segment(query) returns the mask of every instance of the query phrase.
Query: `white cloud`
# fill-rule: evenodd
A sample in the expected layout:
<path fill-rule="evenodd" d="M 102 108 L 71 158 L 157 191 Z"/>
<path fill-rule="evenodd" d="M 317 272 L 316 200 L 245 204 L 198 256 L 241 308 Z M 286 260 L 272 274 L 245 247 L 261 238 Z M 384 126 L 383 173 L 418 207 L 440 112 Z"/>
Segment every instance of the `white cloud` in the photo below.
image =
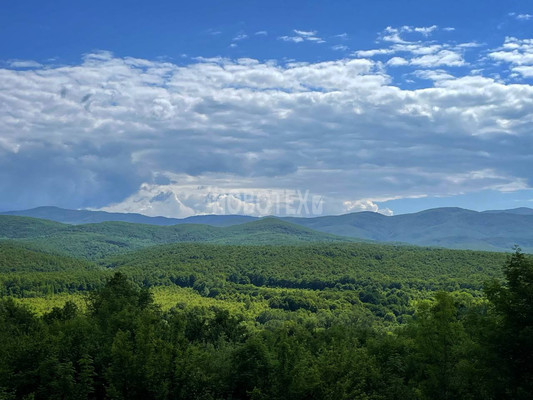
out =
<path fill-rule="evenodd" d="M 68 207 L 91 207 L 179 216 L 195 213 L 226 212 L 225 204 L 254 204 L 253 193 L 297 193 L 297 189 L 324 198 L 324 213 L 334 214 L 384 198 L 447 195 L 490 189 L 504 191 L 530 187 L 533 110 L 533 87 L 525 83 L 508 84 L 480 74 L 458 78 L 439 68 L 415 72 L 431 81 L 419 83 L 415 91 L 397 86 L 380 63 L 366 58 L 344 58 L 332 61 L 282 64 L 251 59 L 199 58 L 186 65 L 127 57 L 117 57 L 107 51 L 87 54 L 78 65 L 40 67 L 33 69 L 0 68 L 0 122 L 2 129 L 0 148 L 0 209 L 23 208 L 43 204 L 55 204 Z M 418 60 L 419 66 L 451 65 L 460 60 L 443 45 L 424 43 L 404 54 Z M 525 53 L 528 41 L 507 40 L 498 51 Z M 515 61 L 511 67 L 528 67 Z"/>
<path fill-rule="evenodd" d="M 498 61 L 502 61 L 518 65 L 528 65 L 533 64 L 533 39 L 520 39 L 513 37 L 507 37 L 502 47 L 489 53 L 489 57 Z"/>
<path fill-rule="evenodd" d="M 300 36 L 280 36 L 279 39 L 285 41 L 290 42 L 299 43 L 304 41 L 304 38 Z"/>
<path fill-rule="evenodd" d="M 520 66 L 512 68 L 512 72 L 513 71 L 518 73 L 525 78 L 533 78 L 533 66 Z"/>
<path fill-rule="evenodd" d="M 8 67 L 17 68 L 38 68 L 44 66 L 40 63 L 32 60 L 10 60 L 6 63 L 10 66 Z"/>
<path fill-rule="evenodd" d="M 456 52 L 448 50 L 442 50 L 435 54 L 424 55 L 420 57 L 416 57 L 410 60 L 411 65 L 433 68 L 433 67 L 446 66 L 456 67 L 465 65 L 465 62 L 462 56 Z"/>
<path fill-rule="evenodd" d="M 482 47 L 485 46 L 481 43 L 477 42 L 473 41 L 475 42 L 470 42 L 460 43 L 455 46 L 456 48 L 461 49 L 470 49 Z"/>
<path fill-rule="evenodd" d="M 321 39 L 323 38 L 315 37 L 306 37 L 306 40 L 309 41 L 315 42 L 318 43 L 325 43 L 325 40 Z"/>
<path fill-rule="evenodd" d="M 420 34 L 425 37 L 430 36 L 434 31 L 438 29 L 437 25 L 428 26 L 424 27 L 420 27 L 410 26 L 405 25 L 400 27 L 395 27 L 387 26 L 384 30 L 380 35 L 380 39 L 385 42 L 402 43 L 408 43 L 401 36 L 402 34 L 407 33 L 416 33 Z"/>
<path fill-rule="evenodd" d="M 359 50 L 353 53 L 358 57 L 362 57 L 364 58 L 369 57 L 373 57 L 377 55 L 382 55 L 391 54 L 395 52 L 393 49 L 374 49 L 370 50 Z"/>
<path fill-rule="evenodd" d="M 293 31 L 299 36 L 306 37 L 312 37 L 316 36 L 317 31 L 308 31 L 298 30 L 294 29 Z"/>
<path fill-rule="evenodd" d="M 525 13 L 520 13 L 512 12 L 508 14 L 509 16 L 514 18 L 517 20 L 525 21 L 529 20 L 533 18 L 533 15 Z"/>
<path fill-rule="evenodd" d="M 286 36 L 280 36 L 278 39 L 289 42 L 297 43 L 301 43 L 305 41 L 309 42 L 320 43 L 324 43 L 327 41 L 317 36 L 316 37 L 317 31 L 306 31 L 294 29 L 293 32 L 297 35 L 293 36 L 284 35 Z"/>
<path fill-rule="evenodd" d="M 244 182 L 248 187 L 228 187 L 228 181 L 223 178 L 210 176 L 207 184 L 199 184 L 198 179 L 184 175 L 174 175 L 170 183 L 162 185 L 152 184 L 142 184 L 138 191 L 121 202 L 101 208 L 101 210 L 111 212 L 138 212 L 151 216 L 162 216 L 183 218 L 200 214 L 233 214 L 258 216 L 279 215 L 308 216 L 321 215 L 323 211 L 323 201 L 321 197 L 307 192 L 293 189 L 257 188 L 249 185 L 253 182 Z"/>
<path fill-rule="evenodd" d="M 348 213 L 353 212 L 358 212 L 365 211 L 376 212 L 384 215 L 391 216 L 393 215 L 393 211 L 387 208 L 380 209 L 378 205 L 371 200 L 363 199 L 364 200 L 346 201 L 343 203 L 344 207 L 344 211 Z"/>
<path fill-rule="evenodd" d="M 389 66 L 401 66 L 408 65 L 409 63 L 407 60 L 401 57 L 392 57 L 392 58 L 388 60 L 386 64 Z"/>
<path fill-rule="evenodd" d="M 243 33 L 241 33 L 237 35 L 231 40 L 236 41 L 241 41 L 248 38 L 248 35 Z"/>
<path fill-rule="evenodd" d="M 262 36 L 267 36 L 268 34 L 268 32 L 264 30 L 260 31 L 255 32 L 255 35 Z"/>
<path fill-rule="evenodd" d="M 344 51 L 348 50 L 348 47 L 344 45 L 337 44 L 337 45 L 332 46 L 331 48 L 336 51 Z"/>
<path fill-rule="evenodd" d="M 390 66 L 406 65 L 421 66 L 430 68 L 442 66 L 447 66 L 456 67 L 465 65 L 466 63 L 460 51 L 445 48 L 445 46 L 438 44 L 429 45 L 423 44 L 396 44 L 390 48 L 367 50 L 357 51 L 353 54 L 359 57 L 373 57 L 379 55 L 388 55 L 400 53 L 406 53 L 412 55 L 412 58 L 400 57 L 393 57 L 386 64 Z"/>
<path fill-rule="evenodd" d="M 437 29 L 437 26 L 435 25 L 431 25 L 433 26 L 425 27 L 416 27 L 412 28 L 412 31 L 420 33 L 425 36 L 428 36 Z"/>
<path fill-rule="evenodd" d="M 411 41 L 404 39 L 401 35 L 405 33 L 412 34 L 420 34 L 424 37 L 428 37 L 439 28 L 435 25 L 425 27 L 403 26 L 398 28 L 388 27 L 381 33 L 380 40 L 384 42 L 392 42 L 385 47 L 367 50 L 359 50 L 353 53 L 356 57 L 376 57 L 388 55 L 399 55 L 396 57 L 392 57 L 386 65 L 390 66 L 409 65 L 420 67 L 432 68 L 444 66 L 455 67 L 467 65 L 463 54 L 468 50 L 481 46 L 478 42 L 455 43 L 438 43 L 434 41 L 423 40 Z M 455 28 L 444 28 L 443 30 L 449 31 Z"/>
<path fill-rule="evenodd" d="M 411 43 L 393 45 L 390 49 L 395 53 L 409 53 L 413 55 L 418 55 L 416 56 L 423 55 L 434 54 L 444 49 L 446 46 L 442 44 L 437 44 L 418 42 Z"/>
<path fill-rule="evenodd" d="M 401 32 L 402 32 L 401 28 L 394 28 L 389 26 L 387 27 L 386 27 L 381 36 L 380 39 L 387 42 L 400 43 L 404 43 L 404 41 L 400 36 Z"/>

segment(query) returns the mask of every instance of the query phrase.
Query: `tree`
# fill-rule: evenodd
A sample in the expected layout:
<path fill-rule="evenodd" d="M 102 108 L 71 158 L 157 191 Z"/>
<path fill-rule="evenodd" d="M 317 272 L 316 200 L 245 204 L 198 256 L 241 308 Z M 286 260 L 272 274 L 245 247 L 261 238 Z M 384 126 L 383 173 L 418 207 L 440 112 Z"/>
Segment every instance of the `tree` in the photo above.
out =
<path fill-rule="evenodd" d="M 515 247 L 515 253 L 510 256 L 504 268 L 504 274 L 507 281 L 503 284 L 493 280 L 486 288 L 486 294 L 493 307 L 494 314 L 497 319 L 497 329 L 494 345 L 500 356 L 509 374 L 508 391 L 507 396 L 516 399 L 525 399 L 533 398 L 533 260 L 522 253 L 519 247 Z"/>
<path fill-rule="evenodd" d="M 464 327 L 458 319 L 457 308 L 451 295 L 440 291 L 436 295 L 434 304 L 423 303 L 418 311 L 416 320 L 413 324 L 414 331 L 411 336 L 415 339 L 414 346 L 413 367 L 415 371 L 416 380 L 418 380 L 421 397 L 425 399 L 453 399 L 458 397 L 458 389 L 455 384 L 456 366 L 460 359 L 458 352 L 465 339 Z"/>

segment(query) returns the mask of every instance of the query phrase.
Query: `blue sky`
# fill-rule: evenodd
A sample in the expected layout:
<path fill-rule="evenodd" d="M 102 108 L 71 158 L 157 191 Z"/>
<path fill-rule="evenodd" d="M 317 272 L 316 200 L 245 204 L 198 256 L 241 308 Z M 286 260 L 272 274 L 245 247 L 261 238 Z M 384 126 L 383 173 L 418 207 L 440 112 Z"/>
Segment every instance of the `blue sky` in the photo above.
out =
<path fill-rule="evenodd" d="M 334 214 L 365 210 L 396 214 L 441 206 L 459 206 L 476 210 L 533 206 L 533 128 L 533 4 L 529 1 L 268 1 L 41 2 L 6 0 L 0 7 L 0 192 L 0 210 L 18 209 L 44 205 L 99 209 L 181 217 L 200 213 L 299 214 Z M 310 207 L 297 208 L 304 200 Z"/>
<path fill-rule="evenodd" d="M 66 63 L 79 62 L 81 55 L 96 50 L 111 50 L 115 55 L 155 59 L 159 57 L 181 61 L 181 55 L 212 57 L 221 55 L 231 57 L 250 57 L 263 60 L 285 58 L 309 61 L 320 61 L 339 57 L 339 53 L 330 48 L 337 43 L 353 49 L 372 48 L 378 32 L 389 26 L 453 26 L 457 31 L 453 39 L 477 40 L 492 46 L 501 45 L 502 35 L 529 36 L 532 25 L 525 20 L 517 21 L 509 13 L 526 14 L 533 11 L 529 1 L 501 1 L 497 0 L 473 1 L 412 1 L 379 0 L 371 2 L 337 1 L 193 1 L 62 1 L 44 2 L 21 0 L 5 0 L 0 18 L 1 47 L 3 57 L 10 59 L 34 59 L 44 61 L 51 59 Z M 287 43 L 266 40 L 255 32 L 266 31 L 271 39 L 293 34 L 293 29 L 318 32 L 328 43 L 323 46 L 292 46 Z M 233 39 L 243 34 L 248 35 L 248 40 L 242 40 L 236 48 L 229 47 Z M 343 33 L 349 34 L 344 41 L 334 37 Z"/>

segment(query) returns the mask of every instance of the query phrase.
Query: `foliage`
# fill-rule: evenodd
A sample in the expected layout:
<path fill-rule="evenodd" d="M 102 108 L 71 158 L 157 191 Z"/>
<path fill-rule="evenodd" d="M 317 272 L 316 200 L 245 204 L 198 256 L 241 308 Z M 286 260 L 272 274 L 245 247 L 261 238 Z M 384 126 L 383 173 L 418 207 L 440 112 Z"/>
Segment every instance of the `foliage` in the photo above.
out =
<path fill-rule="evenodd" d="M 0 294 L 23 298 L 89 291 L 101 287 L 114 271 L 122 271 L 142 287 L 176 287 L 191 288 L 204 297 L 243 303 L 266 305 L 271 312 L 264 312 L 260 319 L 269 321 L 278 311 L 303 312 L 314 314 L 340 314 L 347 310 L 366 315 L 370 313 L 380 320 L 391 323 L 406 321 L 413 313 L 412 303 L 424 299 L 431 298 L 436 291 L 454 292 L 465 301 L 475 302 L 481 299 L 483 282 L 489 278 L 501 276 L 500 266 L 506 258 L 504 254 L 357 243 L 349 244 L 311 244 L 295 246 L 245 246 L 205 244 L 179 244 L 158 246 L 102 260 L 99 265 L 70 258 L 27 249 L 19 245 L 5 242 L 0 244 L 0 266 L 6 273 L 0 275 Z"/>
<path fill-rule="evenodd" d="M 487 295 L 493 306 L 493 311 L 497 318 L 497 326 L 492 343 L 509 374 L 510 380 L 506 386 L 508 394 L 517 399 L 524 399 L 529 398 L 533 392 L 533 260 L 527 257 L 517 248 L 515 253 L 510 257 L 505 267 L 504 272 L 507 284 L 503 285 L 497 281 L 491 282 L 487 289 Z"/>
<path fill-rule="evenodd" d="M 533 260 L 518 251 L 508 258 L 503 254 L 353 243 L 308 244 L 295 246 L 269 245 L 253 246 L 187 243 L 157 246 L 105 259 L 95 263 L 42 251 L 19 242 L 0 242 L 0 281 L 3 297 L 0 301 L 0 399 L 434 399 L 528 399 L 533 395 L 531 367 Z"/>

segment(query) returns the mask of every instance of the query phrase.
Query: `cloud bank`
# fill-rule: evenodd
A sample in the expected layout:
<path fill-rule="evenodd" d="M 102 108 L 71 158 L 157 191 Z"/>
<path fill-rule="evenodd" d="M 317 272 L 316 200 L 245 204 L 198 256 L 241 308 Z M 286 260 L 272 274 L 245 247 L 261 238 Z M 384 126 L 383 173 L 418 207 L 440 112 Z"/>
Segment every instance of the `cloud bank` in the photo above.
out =
<path fill-rule="evenodd" d="M 506 38 L 500 48 L 489 50 L 483 62 L 500 63 L 509 75 L 500 78 L 487 74 L 472 61 L 466 62 L 461 45 L 425 41 L 438 27 L 390 29 L 383 48 L 358 51 L 350 58 L 311 63 L 284 63 L 251 59 L 201 58 L 187 65 L 119 56 L 103 51 L 86 54 L 78 65 L 55 66 L 5 63 L 0 75 L 0 209 L 23 208 L 46 204 L 77 208 L 87 207 L 181 217 L 199 213 L 227 213 L 239 208 L 240 213 L 267 214 L 295 214 L 293 206 L 302 192 L 323 200 L 322 214 L 369 210 L 390 214 L 392 210 L 378 210 L 377 202 L 406 197 L 442 196 L 486 190 L 513 191 L 532 187 L 533 88 L 526 79 L 532 76 L 531 39 Z M 399 67 L 410 68 L 410 79 L 419 79 L 415 88 L 402 87 L 395 72 Z M 295 31 L 296 37 L 315 38 L 315 32 Z M 420 35 L 420 41 L 405 41 L 403 33 Z M 276 206 L 282 193 L 285 197 L 282 208 Z M 454 68 L 467 66 L 469 70 L 457 72 Z"/>

